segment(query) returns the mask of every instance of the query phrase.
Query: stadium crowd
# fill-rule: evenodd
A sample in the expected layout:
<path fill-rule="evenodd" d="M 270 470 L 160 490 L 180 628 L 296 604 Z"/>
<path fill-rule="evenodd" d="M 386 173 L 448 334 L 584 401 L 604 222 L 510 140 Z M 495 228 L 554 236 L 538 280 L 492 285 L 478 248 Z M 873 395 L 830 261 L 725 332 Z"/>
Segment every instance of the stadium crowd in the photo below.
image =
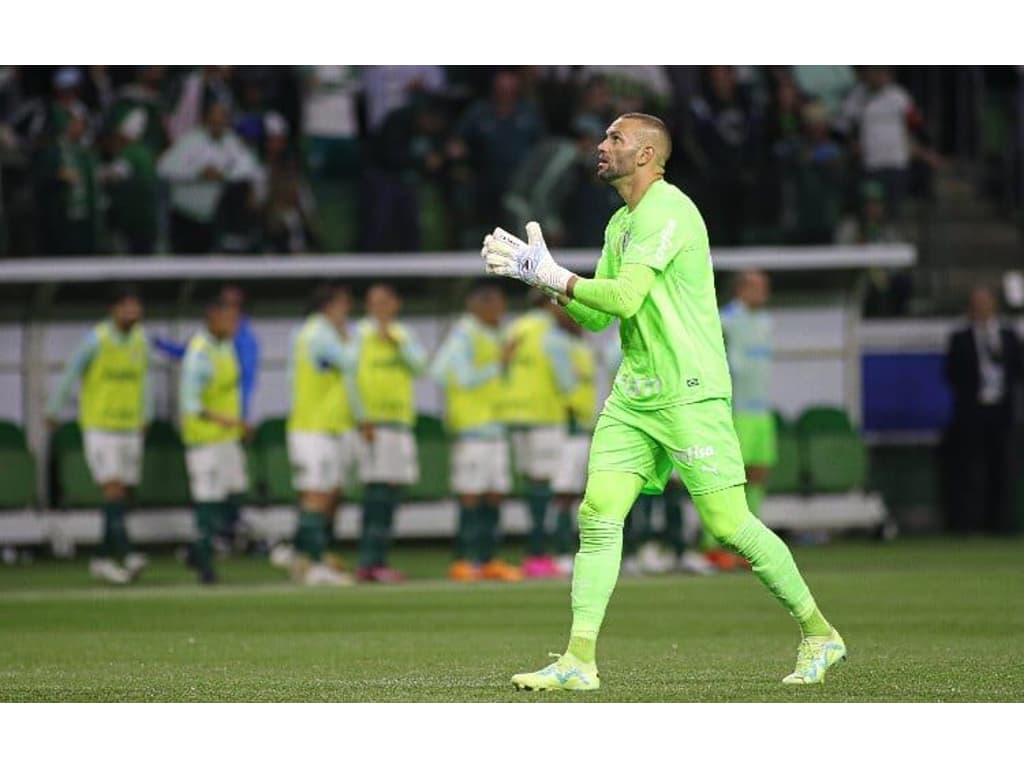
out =
<path fill-rule="evenodd" d="M 664 115 L 677 145 L 668 174 L 690 192 L 706 216 L 714 244 L 872 242 L 899 239 L 902 203 L 941 159 L 929 149 L 913 99 L 885 67 L 813 66 L 744 67 L 588 66 L 495 68 L 420 66 L 218 67 L 0 67 L 0 255 L 272 253 L 439 250 L 478 247 L 480 234 L 502 221 L 510 228 L 541 219 L 553 245 L 596 248 L 619 198 L 592 173 L 596 146 L 613 115 L 634 109 Z"/>

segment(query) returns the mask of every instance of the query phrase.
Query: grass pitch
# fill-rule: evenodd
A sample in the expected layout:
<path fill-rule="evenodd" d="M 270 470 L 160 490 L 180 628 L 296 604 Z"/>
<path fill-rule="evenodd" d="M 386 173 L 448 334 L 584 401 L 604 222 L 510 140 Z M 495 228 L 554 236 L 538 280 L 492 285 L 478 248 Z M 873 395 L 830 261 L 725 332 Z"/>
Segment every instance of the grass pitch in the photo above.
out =
<path fill-rule="evenodd" d="M 924 540 L 888 544 L 846 543 L 794 550 L 816 597 L 847 640 L 851 657 L 820 687 L 786 688 L 778 681 L 791 670 L 798 636 L 792 622 L 749 572 L 703 578 L 674 576 L 622 579 L 613 599 L 598 649 L 603 689 L 593 694 L 516 693 L 509 684 L 511 674 L 547 664 L 546 652 L 563 650 L 570 618 L 567 582 L 452 585 L 438 579 L 446 565 L 443 551 L 400 548 L 394 562 L 416 578 L 403 585 L 326 590 L 292 587 L 263 560 L 237 559 L 221 564 L 225 584 L 208 590 L 194 585 L 190 574 L 170 558 L 158 559 L 137 586 L 104 588 L 90 582 L 83 561 L 0 568 L 0 701 L 772 701 L 1021 701 L 1024 697 L 1024 542 Z"/>

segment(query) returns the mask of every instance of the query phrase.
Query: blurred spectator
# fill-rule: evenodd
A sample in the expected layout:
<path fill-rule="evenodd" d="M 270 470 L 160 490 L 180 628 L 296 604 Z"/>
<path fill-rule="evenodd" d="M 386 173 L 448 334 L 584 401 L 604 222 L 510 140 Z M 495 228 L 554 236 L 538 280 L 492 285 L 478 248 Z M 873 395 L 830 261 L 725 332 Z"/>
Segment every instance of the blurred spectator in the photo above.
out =
<path fill-rule="evenodd" d="M 356 179 L 359 166 L 360 152 L 357 100 L 359 84 L 354 68 L 342 66 L 318 66 L 307 68 L 304 81 L 303 120 L 305 163 L 320 211 L 332 213 L 321 217 L 316 228 L 323 239 L 324 248 L 329 251 L 348 251 L 355 248 L 358 229 Z"/>
<path fill-rule="evenodd" d="M 913 133 L 921 127 L 922 119 L 907 91 L 893 80 L 887 67 L 864 67 L 861 81 L 844 101 L 836 126 L 852 137 L 860 158 L 862 170 L 867 179 L 879 182 L 884 190 L 886 215 L 892 222 L 899 223 L 908 186 L 911 158 L 916 155 L 934 167 L 940 163 L 938 156 L 914 142 Z"/>
<path fill-rule="evenodd" d="M 388 116 L 397 110 L 408 105 L 414 96 L 420 94 L 440 94 L 446 83 L 445 70 L 439 66 L 387 65 L 389 66 L 368 66 L 363 69 L 361 80 L 365 96 L 367 129 L 372 135 L 383 127 Z"/>
<path fill-rule="evenodd" d="M 364 192 L 367 203 L 360 218 L 363 227 L 362 248 L 373 251 L 415 251 L 421 248 L 420 218 L 425 211 L 421 199 L 429 186 L 442 184 L 447 164 L 445 149 L 447 120 L 434 99 L 422 94 L 415 96 L 409 105 L 391 112 L 372 144 L 372 165 L 366 170 Z M 444 217 L 444 210 L 434 210 L 434 214 Z M 443 221 L 434 225 L 444 229 Z"/>
<path fill-rule="evenodd" d="M 869 180 L 862 183 L 860 187 L 860 208 L 857 215 L 848 216 L 841 224 L 836 235 L 836 242 L 843 244 L 889 243 L 900 241 L 899 233 L 886 216 L 885 203 L 885 189 L 879 181 Z"/>
<path fill-rule="evenodd" d="M 1012 529 L 1008 516 L 1008 503 L 1015 498 L 1010 447 L 1012 438 L 1015 392 L 1024 380 L 1024 365 L 1020 342 L 1011 326 L 998 321 L 996 296 L 989 288 L 977 287 L 970 294 L 967 326 L 956 331 L 950 336 L 946 360 L 946 376 L 953 394 L 953 411 L 948 438 L 949 475 L 953 483 L 951 505 L 951 525 L 957 531 L 984 530 L 991 533 L 1002 533 Z"/>
<path fill-rule="evenodd" d="M 582 67 L 584 78 L 602 77 L 610 92 L 613 111 L 617 114 L 636 111 L 663 113 L 669 108 L 672 92 L 672 85 L 663 67 L 652 65 L 594 65 Z"/>
<path fill-rule="evenodd" d="M 35 160 L 34 167 L 38 232 L 37 239 L 42 253 L 57 255 L 88 255 L 97 252 L 98 220 L 95 159 L 83 140 L 86 130 L 86 111 L 82 103 L 65 101 L 53 107 L 52 116 L 54 137 L 42 147 Z"/>
<path fill-rule="evenodd" d="M 303 121 L 307 142 L 307 166 L 314 177 L 333 178 L 350 176 L 356 168 L 358 157 L 358 126 L 356 97 L 359 89 L 358 80 L 352 67 L 338 66 L 319 66 L 310 68 L 306 80 Z"/>
<path fill-rule="evenodd" d="M 275 112 L 268 112 L 264 120 L 264 160 L 267 176 L 267 191 L 264 212 L 264 247 L 274 253 L 299 253 L 317 249 L 317 241 L 314 225 L 315 205 L 311 191 L 302 176 L 299 162 L 289 145 L 289 127 L 284 118 Z"/>
<path fill-rule="evenodd" d="M 827 111 L 817 102 L 805 105 L 801 113 L 802 126 L 792 154 L 787 156 L 786 181 L 792 186 L 782 195 L 787 205 L 792 198 L 792 215 L 784 219 L 787 241 L 801 244 L 830 243 L 835 236 L 842 208 L 843 149 L 830 137 Z"/>
<path fill-rule="evenodd" d="M 580 120 L 590 123 L 597 123 L 607 127 L 614 119 L 620 113 L 612 102 L 612 94 L 606 77 L 598 73 L 588 78 L 583 87 L 578 100 L 578 104 L 571 129 L 575 132 Z"/>
<path fill-rule="evenodd" d="M 233 106 L 233 95 L 228 81 L 231 71 L 231 66 L 204 66 L 189 74 L 183 82 L 176 103 L 167 123 L 168 135 L 173 143 L 200 125 L 209 105 L 215 101 L 226 106 L 229 112 Z"/>
<path fill-rule="evenodd" d="M 120 122 L 107 136 L 104 147 L 108 155 L 107 161 L 99 167 L 98 178 L 109 199 L 108 226 L 114 242 L 114 250 L 119 253 L 147 254 L 154 253 L 158 231 L 159 207 L 159 184 L 156 171 L 156 156 L 145 140 L 148 116 L 144 108 L 138 107 L 124 115 Z"/>
<path fill-rule="evenodd" d="M 501 199 L 515 172 L 533 145 L 542 137 L 544 130 L 540 116 L 531 103 L 523 99 L 520 76 L 516 72 L 505 70 L 495 75 L 489 99 L 477 101 L 470 105 L 457 128 L 456 137 L 448 147 L 449 156 L 456 161 L 464 161 L 472 175 L 464 176 L 460 199 L 463 209 L 463 244 L 478 241 L 480 232 L 498 225 L 501 208 Z"/>
<path fill-rule="evenodd" d="M 110 67 L 94 65 L 88 67 L 82 82 L 81 95 L 81 100 L 92 114 L 104 114 L 114 102 L 115 90 L 112 78 L 110 74 Z"/>
<path fill-rule="evenodd" d="M 802 93 L 811 100 L 819 102 L 825 110 L 829 122 L 838 115 L 844 101 L 857 82 L 856 76 L 852 67 L 847 65 L 797 65 L 790 68 L 796 84 Z"/>
<path fill-rule="evenodd" d="M 608 218 L 621 204 L 621 199 L 611 187 L 598 179 L 596 173 L 596 146 L 602 139 L 607 124 L 591 113 L 577 116 L 573 126 L 574 139 L 549 137 L 536 144 L 513 177 L 504 201 L 506 220 L 519 231 L 531 220 L 544 221 L 546 236 L 552 244 L 571 247 L 600 247 Z"/>
<path fill-rule="evenodd" d="M 698 173 L 696 197 L 706 220 L 712 242 L 719 245 L 735 245 L 741 242 L 745 217 L 750 206 L 750 197 L 757 160 L 757 138 L 759 119 L 753 104 L 738 87 L 733 67 L 713 66 L 705 68 L 703 93 L 691 101 L 693 141 L 688 142 L 691 156 Z"/>
<path fill-rule="evenodd" d="M 204 124 L 180 137 L 159 160 L 158 174 L 171 184 L 171 211 L 170 232 L 172 251 L 182 254 L 202 254 L 220 246 L 218 225 L 236 233 L 239 221 L 251 207 L 253 189 L 262 179 L 263 173 L 258 161 L 229 127 L 229 110 L 223 103 L 214 101 L 207 107 Z"/>
<path fill-rule="evenodd" d="M 117 90 L 109 118 L 113 126 L 121 125 L 127 114 L 136 110 L 142 110 L 145 116 L 143 133 L 139 138 L 156 157 L 167 147 L 168 141 L 166 124 L 167 118 L 163 94 L 163 84 L 167 68 L 159 66 L 135 67 L 134 79 Z"/>

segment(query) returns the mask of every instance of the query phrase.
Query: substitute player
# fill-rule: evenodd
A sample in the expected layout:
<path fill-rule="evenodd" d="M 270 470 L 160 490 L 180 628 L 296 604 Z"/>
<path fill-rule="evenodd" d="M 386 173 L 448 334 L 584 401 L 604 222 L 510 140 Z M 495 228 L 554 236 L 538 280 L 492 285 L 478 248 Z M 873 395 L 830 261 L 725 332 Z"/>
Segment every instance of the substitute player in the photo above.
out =
<path fill-rule="evenodd" d="M 356 380 L 360 399 L 365 409 L 367 423 L 372 425 L 372 439 L 360 442 L 359 469 L 364 488 L 363 515 L 357 578 L 361 581 L 386 583 L 400 581 L 403 576 L 387 564 L 394 523 L 394 516 L 403 488 L 416 483 L 419 476 L 418 459 L 413 429 L 416 419 L 415 396 L 415 379 L 426 367 L 427 355 L 408 327 L 396 320 L 402 304 L 393 286 L 385 283 L 371 285 L 366 298 L 367 317 L 358 325 L 356 334 L 357 362 Z"/>
<path fill-rule="evenodd" d="M 96 578 L 117 584 L 126 584 L 138 575 L 147 563 L 144 556 L 132 552 L 124 518 L 130 492 L 140 481 L 145 426 L 152 418 L 152 401 L 149 374 L 149 341 L 140 323 L 143 309 L 138 292 L 133 286 L 118 286 L 113 292 L 108 319 L 98 324 L 86 335 L 68 361 L 47 406 L 47 421 L 51 429 L 55 428 L 76 381 L 80 381 L 79 422 L 83 435 L 86 460 L 91 474 L 103 495 L 103 533 L 97 556 L 90 561 L 90 573 Z"/>
<path fill-rule="evenodd" d="M 558 453 L 558 458 L 551 485 L 556 501 L 557 516 L 554 541 L 558 574 L 570 574 L 572 569 L 572 553 L 575 549 L 575 526 L 571 509 L 583 495 L 587 473 L 587 464 L 597 407 L 596 371 L 596 354 L 583 338 L 583 330 L 565 311 L 561 304 L 554 306 L 556 322 L 570 336 L 569 357 L 575 381 L 565 400 L 568 416 L 568 438 Z"/>
<path fill-rule="evenodd" d="M 187 347 L 180 376 L 179 408 L 191 493 L 194 506 L 197 537 L 191 552 L 191 564 L 196 570 L 201 583 L 212 584 L 218 580 L 213 564 L 213 538 L 221 527 L 224 519 L 232 514 L 233 499 L 245 492 L 248 486 L 244 455 L 240 443 L 246 431 L 243 419 L 239 382 L 240 368 L 232 341 L 239 322 L 239 308 L 218 292 L 205 303 L 205 327 L 193 336 Z"/>
<path fill-rule="evenodd" d="M 504 340 L 501 327 L 506 305 L 503 291 L 491 280 L 481 280 L 474 285 L 467 299 L 467 313 L 460 318 L 439 349 L 431 368 L 431 375 L 444 387 L 446 398 L 446 428 L 454 439 L 451 456 L 451 488 L 458 498 L 459 512 L 454 559 L 449 570 L 449 578 L 460 583 L 488 579 L 500 581 L 522 581 L 521 569 L 496 558 L 500 534 L 500 503 L 511 489 L 510 461 L 506 430 L 499 412 L 503 406 L 506 370 L 516 344 Z"/>
<path fill-rule="evenodd" d="M 503 415 L 511 431 L 514 460 L 517 472 L 527 480 L 526 498 L 530 516 L 530 530 L 527 542 L 527 556 L 523 563 L 523 575 L 528 578 L 546 578 L 560 575 L 557 564 L 548 552 L 547 521 L 552 492 L 551 481 L 567 438 L 567 412 L 564 400 L 576 383 L 570 356 L 570 338 L 556 321 L 549 299 L 542 291 L 531 291 L 532 309 L 510 325 L 506 335 L 515 345 L 509 364 Z"/>
<path fill-rule="evenodd" d="M 768 474 L 777 459 L 776 424 L 770 401 L 773 353 L 772 344 L 773 325 L 770 313 L 764 308 L 770 297 L 769 277 L 761 271 L 744 271 L 737 279 L 734 300 L 721 309 L 721 317 L 733 387 L 734 423 L 744 462 L 747 480 L 745 489 L 748 506 L 752 514 L 759 517 Z"/>
<path fill-rule="evenodd" d="M 745 473 L 731 415 L 731 387 L 717 306 L 707 232 L 700 214 L 690 199 L 662 177 L 672 147 L 667 129 L 657 117 L 631 112 L 613 121 L 599 147 L 598 176 L 616 188 L 625 203 L 609 221 L 595 279 L 583 279 L 553 262 L 537 223 L 527 224 L 528 244 L 499 230 L 485 239 L 483 254 L 489 271 L 542 287 L 558 295 L 572 317 L 589 330 L 602 331 L 618 316 L 624 358 L 596 427 L 591 450 L 587 488 L 579 513 L 580 549 L 575 560 L 572 595 L 573 623 L 567 651 L 555 662 L 537 672 L 514 675 L 512 684 L 521 689 L 591 690 L 600 687 L 595 657 L 597 636 L 618 575 L 624 518 L 640 492 L 659 493 L 675 466 L 690 492 L 706 530 L 748 559 L 756 576 L 796 619 L 802 631 L 795 670 L 783 680 L 790 684 L 821 683 L 830 667 L 847 656 L 844 641 L 819 610 L 786 545 L 748 511 L 743 488 Z"/>
<path fill-rule="evenodd" d="M 291 550 L 286 545 L 273 550 L 272 562 L 288 567 L 293 579 L 309 586 L 346 586 L 353 580 L 325 559 L 333 513 L 345 481 L 354 469 L 358 448 L 355 413 L 360 409 L 352 378 L 356 362 L 355 345 L 347 330 L 351 298 L 346 286 L 328 283 L 317 287 L 313 296 L 310 313 L 292 337 L 288 365 L 291 399 L 287 428 L 287 450 L 299 503 L 298 523 Z"/>

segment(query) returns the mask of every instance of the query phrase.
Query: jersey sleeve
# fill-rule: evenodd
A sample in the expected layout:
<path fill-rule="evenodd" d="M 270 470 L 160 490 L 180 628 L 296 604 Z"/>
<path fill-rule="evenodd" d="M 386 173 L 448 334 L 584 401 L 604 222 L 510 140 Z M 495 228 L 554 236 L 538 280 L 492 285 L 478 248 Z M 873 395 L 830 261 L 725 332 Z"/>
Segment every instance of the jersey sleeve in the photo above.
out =
<path fill-rule="evenodd" d="M 95 330 L 91 330 L 81 341 L 64 368 L 60 379 L 48 402 L 46 412 L 49 417 L 57 418 L 65 407 L 74 383 L 82 377 L 96 353 L 99 346 L 99 338 Z"/>
<path fill-rule="evenodd" d="M 201 391 L 212 375 L 212 364 L 208 355 L 204 352 L 191 351 L 186 353 L 182 366 L 180 394 L 180 409 L 183 414 L 196 415 L 202 411 L 201 398 Z"/>

